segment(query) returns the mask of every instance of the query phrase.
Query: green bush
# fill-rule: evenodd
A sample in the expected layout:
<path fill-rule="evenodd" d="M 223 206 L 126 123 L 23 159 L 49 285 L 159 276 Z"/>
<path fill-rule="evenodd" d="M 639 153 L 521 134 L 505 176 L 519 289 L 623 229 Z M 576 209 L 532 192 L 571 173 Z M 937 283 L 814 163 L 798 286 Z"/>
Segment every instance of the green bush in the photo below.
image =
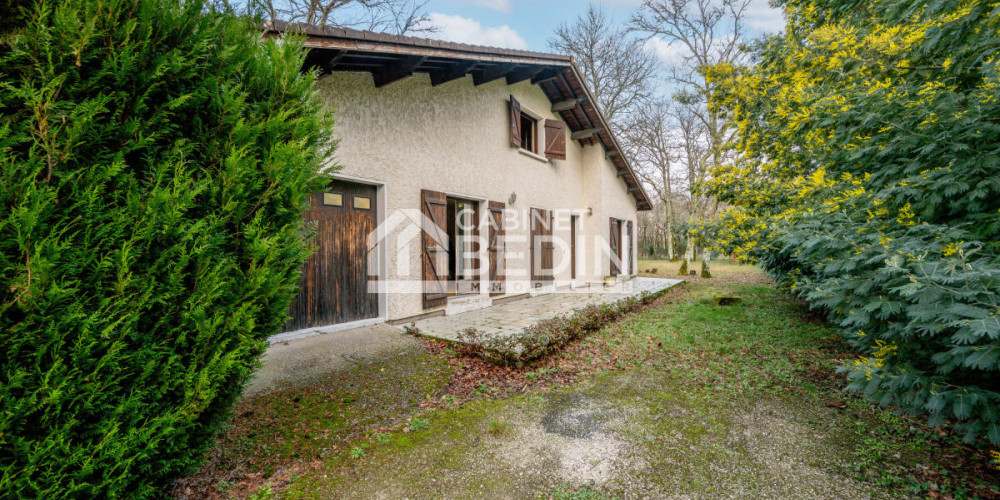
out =
<path fill-rule="evenodd" d="M 1000 17 L 996 5 L 985 1 L 929 2 L 902 0 L 787 0 L 788 28 L 760 45 L 750 68 L 718 68 L 719 91 L 713 102 L 729 110 L 740 131 L 741 164 L 716 169 L 713 193 L 731 206 L 718 233 L 723 249 L 754 259 L 777 278 L 781 286 L 824 311 L 861 355 L 847 368 L 851 390 L 866 393 L 873 401 L 908 412 L 928 414 L 932 426 L 951 422 L 969 442 L 983 437 L 1000 444 L 1000 148 Z"/>
<path fill-rule="evenodd" d="M 308 254 L 302 215 L 308 192 L 320 182 L 316 172 L 330 150 L 331 120 L 310 90 L 314 77 L 299 73 L 304 56 L 300 42 L 262 42 L 253 22 L 216 12 L 200 1 L 104 0 L 39 1 L 28 4 L 31 10 L 4 11 L 0 49 L 0 353 L 0 496 L 8 498 L 158 497 L 164 484 L 199 461 L 257 363 L 268 336 L 280 330 L 297 289 L 299 267 Z"/>

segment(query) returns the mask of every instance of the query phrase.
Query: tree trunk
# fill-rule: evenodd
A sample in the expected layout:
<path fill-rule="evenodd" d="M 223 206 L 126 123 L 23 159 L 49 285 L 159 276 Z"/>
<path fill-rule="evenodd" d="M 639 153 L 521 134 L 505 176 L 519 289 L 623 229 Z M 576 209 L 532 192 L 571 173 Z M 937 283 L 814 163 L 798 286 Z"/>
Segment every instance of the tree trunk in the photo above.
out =
<path fill-rule="evenodd" d="M 673 214 L 672 205 L 672 196 L 669 164 L 660 172 L 663 178 L 665 194 L 666 216 L 665 227 L 666 225 L 666 244 L 668 260 L 673 260 L 674 256 L 674 247 L 672 225 Z"/>
<path fill-rule="evenodd" d="M 690 270 L 692 267 L 692 263 L 695 257 L 695 247 L 692 236 L 689 232 L 688 235 L 687 244 L 685 254 L 685 261 L 687 262 L 687 266 Z"/>

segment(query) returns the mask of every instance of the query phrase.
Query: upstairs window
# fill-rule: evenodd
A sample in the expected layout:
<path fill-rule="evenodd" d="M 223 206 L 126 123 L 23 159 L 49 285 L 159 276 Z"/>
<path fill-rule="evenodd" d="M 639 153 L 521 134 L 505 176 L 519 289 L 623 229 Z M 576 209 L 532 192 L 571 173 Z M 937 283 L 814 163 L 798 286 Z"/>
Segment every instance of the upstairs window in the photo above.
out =
<path fill-rule="evenodd" d="M 509 104 L 510 128 L 510 143 L 512 147 L 520 148 L 537 156 L 543 154 L 546 159 L 566 160 L 566 125 L 563 121 L 548 119 L 541 119 L 521 109 L 520 103 L 511 95 Z"/>
<path fill-rule="evenodd" d="M 536 140 L 537 120 L 525 113 L 523 111 L 520 116 L 521 124 L 520 128 L 521 140 L 521 148 L 536 154 L 538 154 Z"/>

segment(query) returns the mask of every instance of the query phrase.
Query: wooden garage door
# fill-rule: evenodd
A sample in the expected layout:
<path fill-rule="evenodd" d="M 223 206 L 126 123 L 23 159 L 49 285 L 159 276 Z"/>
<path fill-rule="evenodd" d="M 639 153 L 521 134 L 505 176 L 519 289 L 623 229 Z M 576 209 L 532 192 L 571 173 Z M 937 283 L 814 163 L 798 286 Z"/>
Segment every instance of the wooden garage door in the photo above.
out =
<path fill-rule="evenodd" d="M 368 252 L 367 237 L 375 229 L 377 221 L 376 204 L 376 187 L 340 181 L 333 181 L 325 191 L 312 195 L 311 208 L 304 217 L 317 223 L 313 254 L 304 265 L 300 283 L 300 292 L 289 311 L 290 318 L 285 327 L 285 332 L 378 317 L 378 293 L 370 293 L 369 284 L 376 279 L 369 271 L 369 260 L 375 257 Z"/>

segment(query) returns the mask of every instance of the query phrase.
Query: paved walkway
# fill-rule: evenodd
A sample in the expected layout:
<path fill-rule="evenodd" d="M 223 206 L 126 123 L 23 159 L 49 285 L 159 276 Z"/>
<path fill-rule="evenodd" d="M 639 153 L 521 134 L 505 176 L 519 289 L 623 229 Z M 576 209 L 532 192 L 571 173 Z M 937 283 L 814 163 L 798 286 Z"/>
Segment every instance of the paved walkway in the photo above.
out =
<path fill-rule="evenodd" d="M 402 326 L 378 324 L 273 343 L 264 354 L 262 366 L 244 392 L 246 396 L 275 387 L 305 384 L 333 373 L 348 370 L 363 363 L 389 356 L 421 351 L 420 343 L 413 337 L 405 334 Z M 424 335 L 456 341 L 458 332 L 473 327 L 497 335 L 509 335 L 542 320 L 592 304 L 608 303 L 645 293 L 655 293 L 679 284 L 681 280 L 649 278 L 636 278 L 609 288 L 580 289 L 542 295 L 451 316 L 443 316 L 417 321 L 416 326 Z"/>
<path fill-rule="evenodd" d="M 416 321 L 415 325 L 423 335 L 450 340 L 457 340 L 458 333 L 468 328 L 475 328 L 494 335 L 510 335 L 536 323 L 592 304 L 610 303 L 645 293 L 655 293 L 682 283 L 682 280 L 639 277 L 610 288 L 588 288 L 542 295 L 451 316 L 442 316 Z"/>
<path fill-rule="evenodd" d="M 420 342 L 414 337 L 404 334 L 401 328 L 379 324 L 317 335 L 305 338 L 272 344 L 263 356 L 263 364 L 243 393 L 248 396 L 267 389 L 289 385 L 303 385 L 331 374 L 350 369 L 374 359 L 409 351 L 422 352 Z"/>

